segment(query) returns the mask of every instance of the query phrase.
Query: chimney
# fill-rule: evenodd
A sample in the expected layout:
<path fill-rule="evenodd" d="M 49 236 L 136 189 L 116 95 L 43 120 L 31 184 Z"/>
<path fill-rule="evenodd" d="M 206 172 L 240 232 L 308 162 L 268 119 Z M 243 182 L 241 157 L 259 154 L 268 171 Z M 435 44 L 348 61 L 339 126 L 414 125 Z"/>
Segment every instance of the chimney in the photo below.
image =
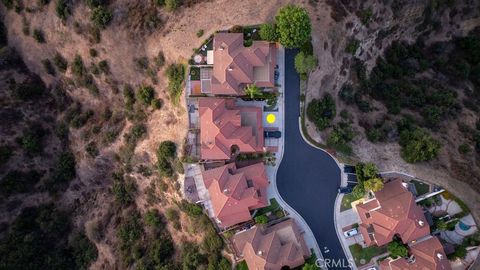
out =
<path fill-rule="evenodd" d="M 442 260 L 443 258 L 443 254 L 439 253 L 436 254 L 436 255 L 439 260 Z"/>
<path fill-rule="evenodd" d="M 223 191 L 224 194 L 228 194 L 229 191 L 226 187 Z"/>
<path fill-rule="evenodd" d="M 257 255 L 262 256 L 263 255 L 263 251 L 259 250 L 257 253 Z"/>
<path fill-rule="evenodd" d="M 419 219 L 418 223 L 420 227 L 423 227 L 424 225 L 424 221 L 420 220 Z"/>
<path fill-rule="evenodd" d="M 233 68 L 229 66 L 227 70 L 230 71 L 234 70 L 233 69 Z"/>

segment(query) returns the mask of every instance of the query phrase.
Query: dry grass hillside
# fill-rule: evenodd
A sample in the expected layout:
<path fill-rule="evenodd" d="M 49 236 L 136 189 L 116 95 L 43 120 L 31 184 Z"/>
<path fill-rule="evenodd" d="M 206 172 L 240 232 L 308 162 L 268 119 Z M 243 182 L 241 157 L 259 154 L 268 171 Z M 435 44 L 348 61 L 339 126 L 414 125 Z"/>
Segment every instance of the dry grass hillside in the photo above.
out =
<path fill-rule="evenodd" d="M 69 213 L 74 231 L 85 231 L 87 238 L 95 244 L 97 255 L 86 244 L 84 256 L 94 260 L 91 269 L 123 269 L 142 266 L 148 268 L 161 264 L 169 270 L 181 266 L 184 256 L 198 253 L 200 249 L 187 243 L 199 244 L 205 266 L 219 260 L 215 244 L 217 240 L 211 234 L 210 223 L 181 201 L 177 179 L 182 170 L 179 165 L 187 126 L 185 109 L 182 101 L 175 105 L 168 87 L 167 67 L 174 63 L 186 63 L 194 48 L 200 45 L 206 37 L 217 30 L 237 25 L 256 24 L 271 20 L 279 7 L 289 1 L 206 1 L 196 0 L 186 1 L 173 12 L 155 3 L 164 1 L 3 1 L 1 13 L 8 36 L 8 45 L 16 50 L 25 63 L 26 71 L 37 75 L 44 82 L 49 93 L 59 91 L 69 98 L 60 102 L 65 108 L 50 110 L 48 104 L 38 102 L 25 108 L 33 118 L 42 118 L 42 124 L 49 129 L 49 140 L 43 158 L 37 161 L 45 168 L 55 167 L 54 160 L 59 151 L 71 149 L 76 161 L 76 176 L 63 190 L 50 194 L 39 189 L 1 201 L 2 234 L 7 233 L 7 229 L 26 206 L 35 206 L 50 202 Z M 158 174 L 156 168 L 156 150 L 163 141 L 172 141 L 176 147 L 176 152 L 170 161 L 174 171 L 172 175 Z M 97 25 L 90 19 L 96 8 L 90 5 L 99 5 L 111 12 L 111 19 L 105 27 Z M 15 154 L 8 164 L 0 170 L 2 178 L 26 158 Z M 61 145 L 54 133 L 55 124 L 68 132 L 67 145 Z M 152 87 L 154 102 L 146 104 L 137 92 Z M 13 137 L 27 125 L 22 123 L 22 128 L 2 129 L 2 135 Z M 159 262 L 152 253 L 167 250 Z M 64 19 L 59 17 L 58 7 L 63 7 Z M 196 37 L 199 30 L 205 31 L 203 37 Z M 2 139 L 2 145 L 11 143 Z M 172 241 L 173 249 L 168 246 Z"/>
<path fill-rule="evenodd" d="M 309 8 L 313 23 L 313 41 L 314 51 L 319 61 L 319 67 L 310 74 L 307 86 L 306 102 L 320 98 L 327 92 L 335 99 L 337 115 L 331 126 L 347 121 L 356 137 L 348 144 L 352 151 L 350 155 L 338 154 L 351 162 L 362 160 L 376 163 L 384 171 L 394 170 L 412 174 L 420 178 L 445 187 L 467 202 L 477 221 L 480 217 L 479 183 L 478 150 L 476 152 L 473 137 L 478 114 L 469 104 L 465 105 L 468 93 L 464 94 L 464 89 L 475 89 L 474 84 L 467 80 L 461 83 L 437 72 L 438 65 L 418 75 L 415 79 L 434 81 L 456 92 L 455 108 L 453 112 L 434 127 L 422 122 L 422 114 L 418 113 L 418 109 L 406 109 L 397 115 L 387 113 L 388 108 L 377 99 L 366 96 L 362 97 L 369 103 L 370 108 L 363 111 L 353 102 L 348 104 L 338 96 L 343 86 L 349 84 L 355 89 L 361 88 L 361 80 L 356 73 L 357 62 L 361 64 L 368 75 L 376 65 L 377 59 L 384 56 L 385 50 L 395 41 L 404 41 L 413 45 L 419 36 L 424 43 L 426 57 L 435 58 L 432 48 L 427 47 L 439 42 L 448 42 L 455 37 L 462 37 L 475 32 L 480 25 L 480 6 L 474 1 L 396 1 L 310 1 Z M 401 157 L 401 148 L 398 142 L 398 135 L 395 131 L 396 123 L 404 114 L 410 114 L 442 144 L 438 157 L 428 162 L 408 163 Z M 306 121 L 309 135 L 319 142 L 328 144 L 327 139 L 333 131 L 332 127 L 320 132 L 311 121 Z M 368 130 L 375 128 L 392 131 L 383 139 L 374 143 L 367 139 Z M 468 154 L 461 153 L 462 144 L 470 145 Z M 442 47 L 452 48 L 452 43 Z"/>

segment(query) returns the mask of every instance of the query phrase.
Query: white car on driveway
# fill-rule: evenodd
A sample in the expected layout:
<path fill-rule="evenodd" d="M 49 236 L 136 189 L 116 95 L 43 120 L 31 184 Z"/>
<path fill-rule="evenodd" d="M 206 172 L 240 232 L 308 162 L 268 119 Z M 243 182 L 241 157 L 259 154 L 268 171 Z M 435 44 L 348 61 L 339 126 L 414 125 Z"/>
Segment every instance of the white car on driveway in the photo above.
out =
<path fill-rule="evenodd" d="M 347 231 L 344 232 L 344 236 L 347 238 L 357 235 L 359 233 L 357 229 L 358 228 L 355 228 L 351 229 Z"/>

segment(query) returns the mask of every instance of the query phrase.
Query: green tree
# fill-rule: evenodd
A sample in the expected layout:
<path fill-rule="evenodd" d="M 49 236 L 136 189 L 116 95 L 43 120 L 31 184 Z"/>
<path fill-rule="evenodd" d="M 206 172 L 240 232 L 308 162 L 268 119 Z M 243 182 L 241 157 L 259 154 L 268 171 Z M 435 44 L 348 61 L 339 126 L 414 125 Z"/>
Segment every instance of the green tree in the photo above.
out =
<path fill-rule="evenodd" d="M 436 158 L 442 145 L 435 139 L 426 131 L 417 127 L 412 130 L 405 130 L 401 132 L 399 144 L 402 146 L 401 153 L 402 158 L 409 163 L 413 163 L 432 160 L 432 159 Z"/>
<path fill-rule="evenodd" d="M 261 215 L 254 218 L 254 219 L 257 224 L 264 224 L 268 223 L 268 217 L 265 215 Z"/>
<path fill-rule="evenodd" d="M 366 190 L 370 190 L 374 192 L 376 192 L 382 189 L 383 189 L 384 183 L 382 179 L 377 177 L 373 178 L 372 178 L 364 182 L 364 187 Z"/>
<path fill-rule="evenodd" d="M 257 97 L 261 96 L 262 92 L 261 91 L 257 86 L 253 84 L 250 84 L 246 86 L 244 90 L 245 94 L 246 95 L 253 99 Z"/>
<path fill-rule="evenodd" d="M 158 228 L 161 227 L 162 223 L 162 219 L 160 214 L 157 209 L 149 209 L 145 214 L 144 219 L 146 224 L 150 226 Z"/>
<path fill-rule="evenodd" d="M 299 48 L 306 42 L 310 39 L 311 31 L 311 24 L 309 16 L 307 11 L 303 8 L 298 6 L 292 5 L 287 5 L 279 9 L 275 19 L 276 21 L 276 27 L 280 43 L 288 48 Z"/>
<path fill-rule="evenodd" d="M 408 250 L 406 246 L 398 240 L 394 240 L 388 244 L 387 249 L 390 254 L 392 257 L 393 258 L 402 257 L 406 257 L 408 254 Z"/>
<path fill-rule="evenodd" d="M 319 130 L 323 130 L 329 126 L 331 121 L 332 121 L 336 114 L 336 109 L 335 102 L 331 96 L 331 95 L 327 93 L 323 96 L 322 100 L 314 99 L 310 102 L 307 107 L 307 115 L 308 119 L 314 123 Z"/>
<path fill-rule="evenodd" d="M 295 66 L 297 73 L 301 74 L 307 74 L 314 70 L 317 67 L 318 63 L 317 59 L 312 55 L 308 55 L 303 52 L 299 52 L 295 57 Z"/>
<path fill-rule="evenodd" d="M 273 42 L 278 40 L 277 30 L 276 29 L 276 25 L 273 23 L 265 23 L 260 27 L 259 34 L 261 39 Z"/>
<path fill-rule="evenodd" d="M 440 219 L 439 219 L 435 222 L 435 226 L 438 230 L 443 231 L 447 230 L 448 229 L 448 225 L 444 220 Z"/>

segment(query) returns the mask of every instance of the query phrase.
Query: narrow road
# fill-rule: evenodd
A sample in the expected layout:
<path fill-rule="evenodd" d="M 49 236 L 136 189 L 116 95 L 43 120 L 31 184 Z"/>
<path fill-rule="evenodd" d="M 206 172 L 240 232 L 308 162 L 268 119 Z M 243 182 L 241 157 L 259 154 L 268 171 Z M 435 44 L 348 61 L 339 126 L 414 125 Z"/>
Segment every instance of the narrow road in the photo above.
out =
<path fill-rule="evenodd" d="M 307 144 L 301 136 L 298 121 L 300 114 L 300 79 L 294 68 L 295 50 L 285 50 L 285 139 L 284 154 L 277 175 L 277 184 L 278 190 L 283 199 L 303 217 L 313 232 L 319 247 L 323 254 L 325 260 L 343 261 L 343 266 L 348 263 L 336 233 L 334 223 L 334 205 L 337 194 L 337 190 L 341 182 L 340 170 L 335 161 L 326 153 Z M 349 269 L 338 265 L 328 269 Z"/>

